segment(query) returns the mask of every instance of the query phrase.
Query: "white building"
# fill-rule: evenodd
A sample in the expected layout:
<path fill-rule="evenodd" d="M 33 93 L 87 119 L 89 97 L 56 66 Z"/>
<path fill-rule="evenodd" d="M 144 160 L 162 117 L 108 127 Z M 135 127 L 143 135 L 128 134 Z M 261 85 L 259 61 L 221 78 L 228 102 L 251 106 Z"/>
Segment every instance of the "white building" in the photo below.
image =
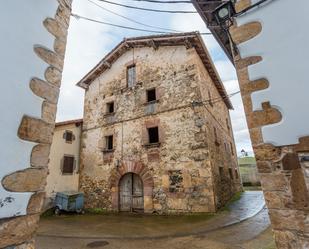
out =
<path fill-rule="evenodd" d="M 80 139 L 82 127 L 83 119 L 76 119 L 78 120 L 73 120 L 62 122 L 57 123 L 54 132 L 53 141 L 51 146 L 49 166 L 49 174 L 47 178 L 46 193 L 45 208 L 51 207 L 55 196 L 57 192 L 70 191 L 78 191 L 79 183 L 79 165 L 80 143 Z"/>

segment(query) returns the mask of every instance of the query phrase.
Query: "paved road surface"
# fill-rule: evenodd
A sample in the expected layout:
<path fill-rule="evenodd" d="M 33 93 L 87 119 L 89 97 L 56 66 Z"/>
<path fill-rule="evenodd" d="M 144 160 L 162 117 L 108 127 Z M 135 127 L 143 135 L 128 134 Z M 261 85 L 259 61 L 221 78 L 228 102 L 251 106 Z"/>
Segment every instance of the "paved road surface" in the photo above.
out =
<path fill-rule="evenodd" d="M 120 248 L 133 249 L 137 248 L 188 249 L 186 248 L 221 249 L 247 248 L 254 249 L 269 249 L 273 242 L 271 232 L 269 228 L 269 219 L 263 196 L 261 191 L 248 191 L 243 194 L 240 200 L 229 206 L 230 211 L 221 212 L 213 216 L 209 215 L 169 216 L 126 215 L 120 214 L 92 215 L 77 216 L 69 215 L 57 217 L 51 217 L 42 219 L 37 238 L 37 248 L 42 249 L 76 249 L 99 248 L 113 249 Z"/>

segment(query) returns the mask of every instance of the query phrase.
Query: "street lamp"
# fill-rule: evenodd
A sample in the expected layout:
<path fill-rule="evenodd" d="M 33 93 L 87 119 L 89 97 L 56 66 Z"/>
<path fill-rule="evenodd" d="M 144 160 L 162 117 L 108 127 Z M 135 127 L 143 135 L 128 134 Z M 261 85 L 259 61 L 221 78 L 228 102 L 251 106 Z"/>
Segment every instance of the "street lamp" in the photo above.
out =
<path fill-rule="evenodd" d="M 213 14 L 215 18 L 217 23 L 221 26 L 225 26 L 227 24 L 227 20 L 229 23 L 229 27 L 232 23 L 232 18 L 236 13 L 233 2 L 231 1 L 227 1 L 229 2 L 226 2 L 217 7 L 213 12 Z"/>

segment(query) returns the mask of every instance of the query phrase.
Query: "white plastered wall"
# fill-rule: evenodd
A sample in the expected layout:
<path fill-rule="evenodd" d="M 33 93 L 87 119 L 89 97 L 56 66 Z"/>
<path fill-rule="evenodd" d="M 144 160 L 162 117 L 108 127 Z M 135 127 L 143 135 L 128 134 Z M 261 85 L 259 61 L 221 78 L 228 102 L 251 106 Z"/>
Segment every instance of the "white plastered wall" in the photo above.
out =
<path fill-rule="evenodd" d="M 42 99 L 33 94 L 29 86 L 31 78 L 36 77 L 44 79 L 44 73 L 48 65 L 44 62 L 35 54 L 33 49 L 35 45 L 41 45 L 51 49 L 53 48 L 54 37 L 48 32 L 43 25 L 43 21 L 48 17 L 54 17 L 59 3 L 55 0 L 2 0 L 0 11 L 0 29 L 1 33 L 0 48 L 1 60 L 0 64 L 1 86 L 0 98 L 1 100 L 0 111 L 1 115 L 0 130 L 0 179 L 9 174 L 30 167 L 30 157 L 32 149 L 35 143 L 24 141 L 18 138 L 17 133 L 23 115 L 39 118 L 41 117 L 41 111 Z M 22 193 L 8 192 L 0 184 L 0 218 L 4 218 L 22 215 L 25 215 L 29 199 L 32 193 Z"/>
<path fill-rule="evenodd" d="M 81 125 L 77 126 L 74 124 L 70 124 L 66 125 L 55 127 L 53 141 L 51 146 L 49 166 L 48 164 L 49 174 L 47 178 L 47 184 L 45 189 L 47 201 L 46 205 L 49 206 L 54 198 L 57 192 L 70 191 L 78 191 L 79 179 L 79 172 L 78 174 L 79 167 L 80 141 L 81 129 Z M 62 174 L 61 167 L 62 160 L 64 155 L 69 155 L 74 157 L 76 161 L 75 166 L 76 164 L 73 174 Z M 67 143 L 63 137 L 64 131 L 72 131 L 75 138 L 72 143 Z"/>
<path fill-rule="evenodd" d="M 258 8 L 252 10 L 237 18 L 237 25 L 240 26 L 250 22 L 257 21 L 261 23 L 262 27 L 261 33 L 252 39 L 239 45 L 240 57 L 245 58 L 251 56 L 260 56 L 264 59 L 256 64 L 249 66 L 249 74 L 250 80 L 254 80 L 262 78 L 266 78 L 270 84 L 269 88 L 256 92 L 252 93 L 253 110 L 262 110 L 261 103 L 269 101 L 271 105 L 279 110 L 283 117 L 281 122 L 263 127 L 262 129 L 264 142 L 273 144 L 277 146 L 292 144 L 297 144 L 300 137 L 309 136 L 309 117 L 308 113 L 309 101 L 309 79 L 308 75 L 309 71 L 309 36 L 308 31 L 309 17 L 308 13 L 309 5 L 309 0 L 300 0 L 296 1 L 286 0 L 270 0 Z M 258 2 L 258 0 L 253 0 L 252 3 Z"/>

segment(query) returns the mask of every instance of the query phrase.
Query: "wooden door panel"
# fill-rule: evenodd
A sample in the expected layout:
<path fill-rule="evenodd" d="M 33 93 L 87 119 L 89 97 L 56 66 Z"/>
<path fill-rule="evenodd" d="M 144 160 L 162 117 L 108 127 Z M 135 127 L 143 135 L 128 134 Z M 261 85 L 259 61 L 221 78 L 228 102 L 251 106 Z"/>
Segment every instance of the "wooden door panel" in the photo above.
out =
<path fill-rule="evenodd" d="M 130 174 L 126 174 L 128 175 L 124 175 L 120 183 L 120 211 L 131 211 L 132 201 L 132 175 Z"/>
<path fill-rule="evenodd" d="M 138 175 L 134 174 L 133 175 L 133 190 L 132 194 L 133 196 L 132 205 L 132 209 L 142 210 L 143 208 L 143 186 L 141 178 Z"/>

